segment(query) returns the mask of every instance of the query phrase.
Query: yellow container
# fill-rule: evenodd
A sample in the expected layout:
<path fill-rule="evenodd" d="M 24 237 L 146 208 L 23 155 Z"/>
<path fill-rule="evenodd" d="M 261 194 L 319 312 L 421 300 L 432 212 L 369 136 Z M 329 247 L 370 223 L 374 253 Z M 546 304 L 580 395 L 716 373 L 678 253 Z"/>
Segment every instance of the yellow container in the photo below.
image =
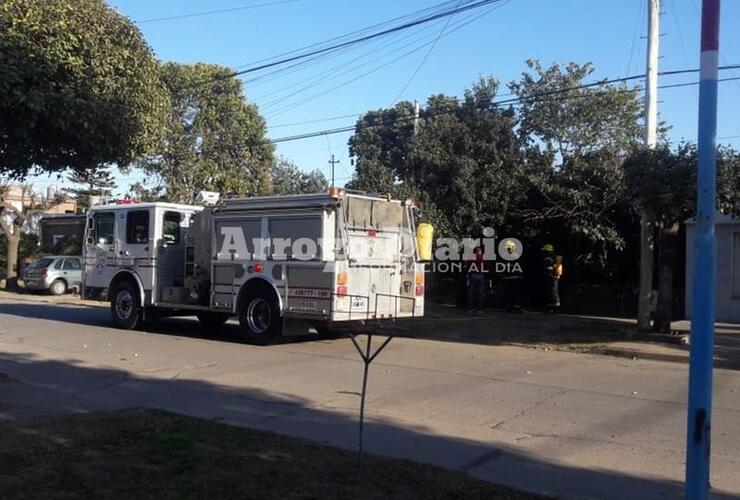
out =
<path fill-rule="evenodd" d="M 420 223 L 417 228 L 417 249 L 420 260 L 425 261 L 432 260 L 432 249 L 434 229 L 432 225 L 428 223 Z"/>

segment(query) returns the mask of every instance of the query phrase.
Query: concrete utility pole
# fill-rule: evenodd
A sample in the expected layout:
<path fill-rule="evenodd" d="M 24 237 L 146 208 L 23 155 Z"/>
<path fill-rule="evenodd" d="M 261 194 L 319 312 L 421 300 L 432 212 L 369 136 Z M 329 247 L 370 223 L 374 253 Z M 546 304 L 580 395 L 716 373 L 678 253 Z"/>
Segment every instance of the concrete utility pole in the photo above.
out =
<path fill-rule="evenodd" d="M 648 0 L 648 39 L 645 103 L 645 145 L 651 149 L 655 147 L 657 140 L 657 91 L 658 77 L 660 0 Z M 641 219 L 640 274 L 638 312 L 638 328 L 642 330 L 649 330 L 651 325 L 650 318 L 651 313 L 654 247 L 654 226 L 648 215 L 643 213 Z"/>
<path fill-rule="evenodd" d="M 331 165 L 331 187 L 335 187 L 335 165 L 341 162 L 337 161 L 339 160 L 335 160 L 335 155 L 333 154 L 332 153 L 331 160 L 329 160 L 329 164 Z"/>
<path fill-rule="evenodd" d="M 414 104 L 414 128 L 413 128 L 415 137 L 418 133 L 419 129 L 420 107 L 419 103 L 415 99 Z"/>
<path fill-rule="evenodd" d="M 720 0 L 703 0 L 702 15 L 699 102 L 697 211 L 693 275 L 690 364 L 689 381 L 686 465 L 686 499 L 708 499 L 710 484 L 710 458 L 712 403 L 714 327 L 716 294 L 716 250 L 715 229 L 716 207 L 716 152 L 718 64 L 719 50 Z"/>

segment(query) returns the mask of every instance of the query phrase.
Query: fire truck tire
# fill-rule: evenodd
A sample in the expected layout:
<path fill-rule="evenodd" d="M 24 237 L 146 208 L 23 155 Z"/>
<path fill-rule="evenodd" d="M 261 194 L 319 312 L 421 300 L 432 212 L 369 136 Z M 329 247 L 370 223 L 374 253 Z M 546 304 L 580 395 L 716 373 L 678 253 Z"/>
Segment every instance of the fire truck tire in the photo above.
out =
<path fill-rule="evenodd" d="M 142 315 L 142 311 L 139 303 L 138 292 L 132 284 L 124 281 L 116 286 L 111 293 L 111 315 L 116 326 L 123 329 L 131 330 L 137 327 L 140 322 Z"/>
<path fill-rule="evenodd" d="M 231 315 L 224 313 L 220 313 L 208 311 L 203 311 L 196 314 L 198 321 L 205 327 L 210 328 L 217 328 L 221 326 L 227 322 L 231 316 Z"/>
<path fill-rule="evenodd" d="M 266 287 L 258 286 L 245 290 L 239 305 L 238 313 L 240 328 L 244 340 L 250 343 L 263 346 L 271 344 L 278 340 L 282 333 L 282 320 L 278 300 L 274 293 Z"/>

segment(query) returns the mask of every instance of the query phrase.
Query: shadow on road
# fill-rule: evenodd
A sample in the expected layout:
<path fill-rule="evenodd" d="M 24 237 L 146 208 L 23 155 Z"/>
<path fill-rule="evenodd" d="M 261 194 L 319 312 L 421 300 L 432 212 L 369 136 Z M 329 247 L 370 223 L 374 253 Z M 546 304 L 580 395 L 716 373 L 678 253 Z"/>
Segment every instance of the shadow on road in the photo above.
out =
<path fill-rule="evenodd" d="M 535 347 L 558 346 L 581 346 L 574 350 L 589 353 L 631 357 L 635 356 L 668 362 L 686 362 L 688 347 L 677 343 L 661 344 L 661 352 L 647 354 L 609 346 L 609 342 L 630 341 L 651 341 L 651 336 L 638 336 L 630 322 L 622 319 L 568 315 L 548 315 L 532 312 L 517 314 L 495 311 L 488 311 L 479 315 L 465 313 L 455 308 L 433 305 L 423 318 L 399 321 L 400 328 L 394 330 L 397 336 L 417 339 L 485 345 L 514 345 Z M 0 303 L 0 314 L 104 327 L 113 327 L 108 308 L 25 302 Z M 240 343 L 237 323 L 233 321 L 215 329 L 202 326 L 194 317 L 179 317 L 147 322 L 141 329 L 149 333 Z M 715 367 L 740 371 L 740 325 L 721 324 L 715 337 Z M 284 344 L 317 341 L 317 335 L 308 333 L 304 335 L 286 336 L 280 341 Z"/>
<path fill-rule="evenodd" d="M 16 409 L 22 414 L 24 409 L 15 405 L 9 394 L 21 392 L 26 395 L 25 410 L 36 404 L 47 405 L 52 411 L 69 413 L 137 407 L 157 408 L 179 413 L 233 423 L 308 439 L 347 449 L 355 449 L 357 442 L 357 426 L 355 417 L 312 407 L 307 400 L 283 394 L 267 392 L 258 388 L 234 388 L 186 378 L 167 379 L 138 376 L 123 370 L 96 368 L 82 365 L 72 360 L 65 362 L 37 359 L 32 353 L 16 354 L 0 354 L 0 371 L 21 382 L 0 384 L 0 411 L 0 420 L 13 421 L 17 419 Z M 551 495 L 605 498 L 677 498 L 682 495 L 682 483 L 674 481 L 666 481 L 594 469 L 585 469 L 546 461 L 515 448 L 463 440 L 435 434 L 425 427 L 400 426 L 384 419 L 370 419 L 365 430 L 366 449 L 375 454 L 426 461 L 450 468 L 459 469 L 481 478 L 519 488 Z M 40 398 L 34 403 L 33 390 L 49 391 L 50 396 Z M 55 380 L 53 395 L 48 387 L 49 380 Z M 715 498 L 733 498 L 729 495 L 715 493 Z"/>

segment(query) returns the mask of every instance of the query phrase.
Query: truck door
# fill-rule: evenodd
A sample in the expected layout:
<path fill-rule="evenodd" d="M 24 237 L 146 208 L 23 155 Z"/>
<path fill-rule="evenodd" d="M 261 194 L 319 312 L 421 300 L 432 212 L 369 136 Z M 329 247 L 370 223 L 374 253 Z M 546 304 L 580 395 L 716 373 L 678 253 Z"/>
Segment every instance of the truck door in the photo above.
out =
<path fill-rule="evenodd" d="M 115 230 L 116 226 L 115 215 L 113 211 L 105 212 L 101 211 L 93 213 L 88 219 L 85 242 L 85 267 L 84 274 L 86 287 L 103 289 L 108 287 L 116 269 L 116 247 Z"/>
<path fill-rule="evenodd" d="M 179 303 L 184 299 L 184 287 L 185 249 L 182 232 L 182 224 L 185 216 L 182 212 L 168 210 L 158 213 L 157 217 L 161 217 L 162 236 L 157 242 L 157 255 L 156 259 L 158 300 L 162 302 Z"/>
<path fill-rule="evenodd" d="M 153 225 L 151 221 L 151 209 L 132 209 L 124 211 L 120 211 L 118 229 L 119 239 L 125 243 L 118 248 L 118 266 L 133 269 L 141 279 L 145 290 L 152 290 L 154 278 L 154 269 L 152 244 L 153 238 Z"/>

